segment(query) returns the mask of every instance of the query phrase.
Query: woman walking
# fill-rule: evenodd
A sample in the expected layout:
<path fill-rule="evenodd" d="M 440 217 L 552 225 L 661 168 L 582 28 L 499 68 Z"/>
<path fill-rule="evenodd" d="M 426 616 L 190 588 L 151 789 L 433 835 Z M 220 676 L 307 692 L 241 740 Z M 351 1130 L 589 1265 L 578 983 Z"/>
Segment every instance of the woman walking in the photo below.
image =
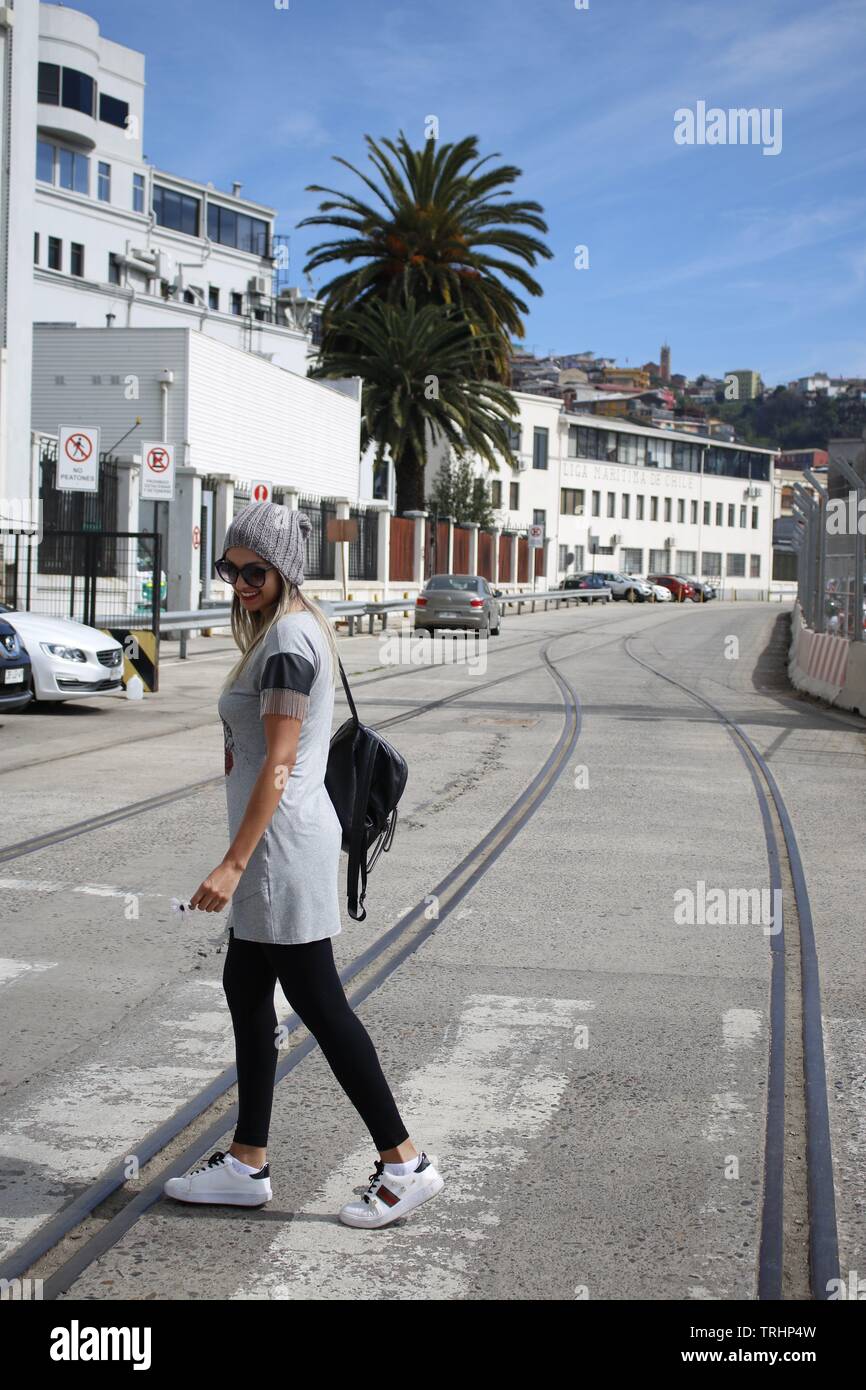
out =
<path fill-rule="evenodd" d="M 231 901 L 223 982 L 235 1034 L 238 1081 L 238 1119 L 232 1144 L 183 1177 L 167 1180 L 165 1194 L 185 1202 L 261 1206 L 272 1197 L 266 1150 L 277 1061 L 277 1019 L 273 996 L 277 980 L 295 1013 L 314 1036 L 339 1083 L 367 1125 L 379 1154 L 363 1197 L 340 1208 L 340 1220 L 355 1227 L 381 1227 L 408 1213 L 441 1190 L 445 1181 L 425 1153 L 415 1150 L 384 1076 L 372 1040 L 348 1002 L 333 957 L 332 938 L 341 932 L 338 875 L 342 827 L 324 784 L 332 722 L 337 652 L 331 621 L 301 592 L 305 539 L 312 527 L 307 515 L 272 503 L 254 503 L 242 510 L 228 527 L 217 573 L 234 588 L 230 626 L 241 654 L 225 681 L 217 706 L 223 725 L 230 848 L 189 900 L 191 908 L 221 912 Z"/>

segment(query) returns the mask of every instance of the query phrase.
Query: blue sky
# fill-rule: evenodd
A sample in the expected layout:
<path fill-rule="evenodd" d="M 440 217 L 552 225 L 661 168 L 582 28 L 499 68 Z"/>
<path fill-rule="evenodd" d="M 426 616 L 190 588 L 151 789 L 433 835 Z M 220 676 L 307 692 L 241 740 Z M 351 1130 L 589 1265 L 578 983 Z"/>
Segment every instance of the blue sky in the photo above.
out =
<path fill-rule="evenodd" d="M 543 204 L 553 258 L 535 271 L 545 293 L 528 301 L 525 343 L 536 352 L 593 350 L 632 364 L 658 359 L 659 343 L 670 341 L 673 371 L 719 375 L 732 368 L 756 368 L 771 386 L 815 370 L 866 375 L 866 97 L 866 28 L 863 1 L 703 0 L 591 0 L 583 11 L 570 0 L 401 0 L 291 0 L 283 11 L 270 0 L 152 0 L 78 0 L 108 37 L 146 53 L 145 152 L 159 166 L 224 189 L 240 179 L 245 195 L 278 209 L 278 230 L 291 234 L 292 280 L 301 284 L 305 253 L 323 232 L 294 225 L 315 210 L 319 196 L 303 191 L 310 182 L 362 193 L 365 187 L 331 155 L 365 165 L 364 134 L 395 137 L 400 129 L 420 145 L 427 115 L 438 116 L 442 142 L 477 134 L 481 154 L 496 153 L 523 171 L 516 191 Z M 709 107 L 781 108 L 782 150 L 766 156 L 759 144 L 675 144 L 675 112 L 703 101 Z M 589 269 L 574 269 L 574 247 L 588 246 Z"/>

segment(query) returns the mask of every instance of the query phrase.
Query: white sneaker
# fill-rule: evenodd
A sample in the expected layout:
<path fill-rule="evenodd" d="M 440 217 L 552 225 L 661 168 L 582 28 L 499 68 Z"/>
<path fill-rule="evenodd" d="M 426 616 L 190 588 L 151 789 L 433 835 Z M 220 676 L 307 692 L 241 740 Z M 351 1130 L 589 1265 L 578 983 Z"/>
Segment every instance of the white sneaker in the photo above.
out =
<path fill-rule="evenodd" d="M 165 1195 L 183 1202 L 225 1204 L 251 1207 L 262 1206 L 273 1197 L 267 1162 L 256 1174 L 241 1173 L 230 1160 L 228 1152 L 216 1151 L 202 1164 L 193 1169 L 187 1175 L 168 1179 L 164 1184 L 163 1190 Z"/>
<path fill-rule="evenodd" d="M 370 1175 L 370 1185 L 359 1201 L 345 1204 L 338 1215 L 343 1223 L 354 1227 L 373 1228 L 382 1227 L 407 1214 L 440 1191 L 444 1185 L 444 1179 L 426 1153 L 422 1151 L 416 1168 L 402 1177 L 385 1172 L 385 1162 L 377 1158 L 375 1162 L 375 1173 Z"/>

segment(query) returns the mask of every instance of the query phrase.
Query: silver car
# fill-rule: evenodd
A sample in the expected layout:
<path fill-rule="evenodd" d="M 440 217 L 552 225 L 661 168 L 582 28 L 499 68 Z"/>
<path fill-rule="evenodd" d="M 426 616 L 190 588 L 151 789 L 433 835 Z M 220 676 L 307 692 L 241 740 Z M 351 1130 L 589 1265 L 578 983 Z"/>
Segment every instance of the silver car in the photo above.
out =
<path fill-rule="evenodd" d="M 454 629 L 473 630 L 485 636 L 500 635 L 502 611 L 497 599 L 502 596 L 500 590 L 494 590 L 485 578 L 479 575 L 457 574 L 435 574 L 428 579 L 415 604 L 414 631 L 432 631 L 436 629 Z"/>

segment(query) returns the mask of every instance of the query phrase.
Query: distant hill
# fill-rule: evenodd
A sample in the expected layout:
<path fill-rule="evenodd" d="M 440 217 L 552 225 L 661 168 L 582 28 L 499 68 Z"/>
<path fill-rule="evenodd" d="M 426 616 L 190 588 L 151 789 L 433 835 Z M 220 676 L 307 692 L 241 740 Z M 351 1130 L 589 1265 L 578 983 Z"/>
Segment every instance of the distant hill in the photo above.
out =
<path fill-rule="evenodd" d="M 852 397 L 838 397 L 830 399 L 821 395 L 812 400 L 780 386 L 756 400 L 742 402 L 718 401 L 717 412 L 720 418 L 734 425 L 738 436 L 748 443 L 763 447 L 784 449 L 811 448 L 827 449 L 829 440 L 834 437 L 862 437 L 866 422 L 866 402 Z"/>

